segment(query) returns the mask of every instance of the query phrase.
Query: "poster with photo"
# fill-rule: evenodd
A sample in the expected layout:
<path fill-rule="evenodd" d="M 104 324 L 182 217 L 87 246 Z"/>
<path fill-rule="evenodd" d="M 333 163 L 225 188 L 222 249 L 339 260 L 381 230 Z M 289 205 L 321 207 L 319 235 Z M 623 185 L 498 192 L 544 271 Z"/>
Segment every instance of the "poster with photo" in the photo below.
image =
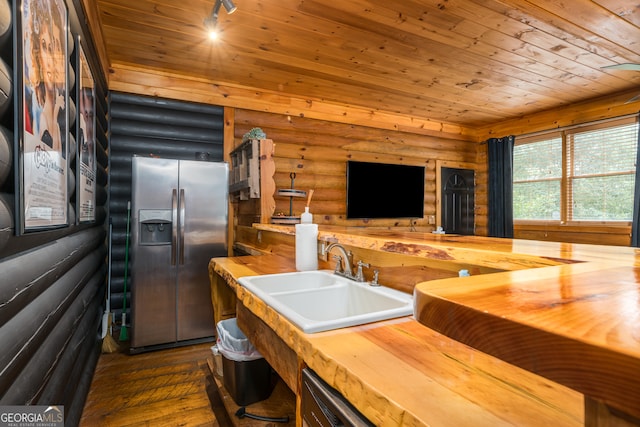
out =
<path fill-rule="evenodd" d="M 95 220 L 96 180 L 96 157 L 95 134 L 95 83 L 84 50 L 78 42 L 80 46 L 78 84 L 78 118 L 77 122 L 78 130 L 78 152 L 77 159 L 79 166 L 76 170 L 80 171 L 78 187 L 78 200 L 77 204 L 78 218 L 80 222 L 89 222 Z"/>
<path fill-rule="evenodd" d="M 64 0 L 22 0 L 20 21 L 22 58 L 21 71 L 22 83 L 20 129 L 20 168 L 21 172 L 20 205 L 23 231 L 68 225 L 68 203 L 67 170 L 69 121 L 68 116 L 68 17 Z"/>

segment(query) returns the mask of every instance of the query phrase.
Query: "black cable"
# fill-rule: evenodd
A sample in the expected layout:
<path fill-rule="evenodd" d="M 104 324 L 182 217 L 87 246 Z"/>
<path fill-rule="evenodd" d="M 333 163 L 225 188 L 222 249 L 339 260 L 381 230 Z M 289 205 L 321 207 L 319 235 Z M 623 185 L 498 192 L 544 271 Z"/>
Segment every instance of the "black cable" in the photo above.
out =
<path fill-rule="evenodd" d="M 285 423 L 289 422 L 289 416 L 279 417 L 269 417 L 257 415 L 255 414 L 247 413 L 245 407 L 240 407 L 235 414 L 239 419 L 245 417 L 257 420 L 268 422 L 276 422 Z"/>

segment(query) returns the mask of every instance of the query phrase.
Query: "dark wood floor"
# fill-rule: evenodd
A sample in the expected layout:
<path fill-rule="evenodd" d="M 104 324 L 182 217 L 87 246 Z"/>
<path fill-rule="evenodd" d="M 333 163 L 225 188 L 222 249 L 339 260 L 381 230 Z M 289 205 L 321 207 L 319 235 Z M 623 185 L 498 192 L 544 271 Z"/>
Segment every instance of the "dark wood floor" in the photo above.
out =
<path fill-rule="evenodd" d="M 96 370 L 80 423 L 80 427 L 111 426 L 115 427 L 134 426 L 174 427 L 179 426 L 216 426 L 225 427 L 229 425 L 207 362 L 211 355 L 210 348 L 213 342 L 134 355 L 128 355 L 121 352 L 101 355 Z"/>

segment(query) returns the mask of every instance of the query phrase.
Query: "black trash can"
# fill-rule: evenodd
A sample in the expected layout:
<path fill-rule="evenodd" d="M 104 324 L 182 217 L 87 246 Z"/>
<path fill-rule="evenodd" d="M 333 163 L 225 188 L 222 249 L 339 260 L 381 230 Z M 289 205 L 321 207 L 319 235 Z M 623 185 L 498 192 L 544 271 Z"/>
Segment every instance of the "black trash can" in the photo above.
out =
<path fill-rule="evenodd" d="M 272 370 L 267 361 L 263 358 L 238 327 L 235 318 L 220 321 L 217 325 L 218 335 L 217 346 L 222 356 L 223 374 L 223 384 L 237 405 L 245 406 L 268 398 L 273 390 Z"/>

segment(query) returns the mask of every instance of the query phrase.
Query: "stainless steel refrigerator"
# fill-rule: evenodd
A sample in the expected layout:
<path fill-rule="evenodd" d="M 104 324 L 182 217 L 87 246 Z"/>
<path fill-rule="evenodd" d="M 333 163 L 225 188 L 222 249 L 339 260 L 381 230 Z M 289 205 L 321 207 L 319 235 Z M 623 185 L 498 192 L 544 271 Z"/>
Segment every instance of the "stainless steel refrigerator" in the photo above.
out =
<path fill-rule="evenodd" d="M 133 156 L 132 161 L 131 260 L 131 353 L 151 348 L 166 347 L 207 339 L 215 335 L 215 329 L 208 274 L 208 263 L 211 257 L 227 256 L 228 188 L 228 167 L 227 163 L 153 158 Z"/>

